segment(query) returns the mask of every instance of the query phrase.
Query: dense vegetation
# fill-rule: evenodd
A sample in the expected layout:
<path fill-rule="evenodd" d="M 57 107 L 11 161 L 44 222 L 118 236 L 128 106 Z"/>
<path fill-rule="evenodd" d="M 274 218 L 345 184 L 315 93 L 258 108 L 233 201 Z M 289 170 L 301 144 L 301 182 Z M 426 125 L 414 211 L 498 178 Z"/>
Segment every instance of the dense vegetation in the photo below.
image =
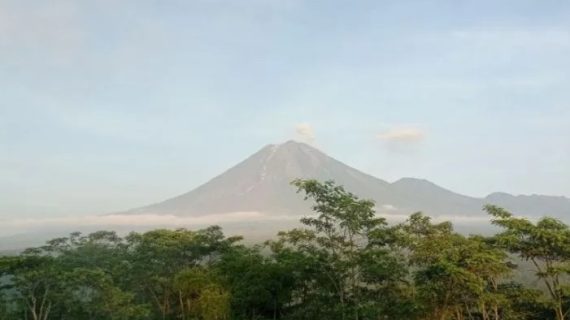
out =
<path fill-rule="evenodd" d="M 404 223 L 392 227 L 375 215 L 373 202 L 359 198 L 331 182 L 322 183 L 312 180 L 298 180 L 293 183 L 314 203 L 315 215 L 302 219 L 304 227 L 279 233 L 277 238 L 257 247 L 240 245 L 240 237 L 225 237 L 219 226 L 198 230 L 157 230 L 120 237 L 113 232 L 101 231 L 84 236 L 78 233 L 49 241 L 45 246 L 27 250 L 18 256 L 0 257 L 0 319 L 198 319 L 211 320 L 234 319 L 432 319 L 436 320 L 569 319 L 570 291 L 565 275 L 570 271 L 570 231 L 567 225 L 550 218 L 544 218 L 535 223 L 514 216 L 499 207 L 486 207 L 492 222 L 503 230 L 493 237 L 465 236 L 455 232 L 450 222 L 436 223 L 420 213 L 414 214 Z M 544 285 L 542 290 L 514 282 L 511 277 L 518 267 L 512 261 L 513 257 L 531 263 L 536 272 L 533 276 Z"/>

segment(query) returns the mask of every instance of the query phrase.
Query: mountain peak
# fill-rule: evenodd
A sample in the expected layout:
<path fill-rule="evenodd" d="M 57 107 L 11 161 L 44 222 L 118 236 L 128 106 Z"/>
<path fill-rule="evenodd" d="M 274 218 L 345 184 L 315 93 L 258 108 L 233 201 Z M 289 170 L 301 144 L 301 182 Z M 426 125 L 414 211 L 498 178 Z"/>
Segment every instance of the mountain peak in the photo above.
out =
<path fill-rule="evenodd" d="M 264 151 L 268 152 L 266 151 L 274 152 L 281 149 L 292 150 L 313 150 L 321 152 L 317 149 L 317 148 L 307 143 L 301 141 L 293 140 L 289 140 L 284 142 L 276 144 L 269 144 L 260 150 L 260 152 Z"/>
<path fill-rule="evenodd" d="M 284 146 L 287 145 L 301 145 L 305 144 L 305 143 L 292 139 L 290 140 L 288 140 L 278 145 Z"/>
<path fill-rule="evenodd" d="M 288 141 L 275 145 L 276 147 L 281 148 L 304 148 L 313 149 L 317 150 L 317 148 L 305 142 L 294 140 L 288 140 Z"/>
<path fill-rule="evenodd" d="M 395 184 L 409 184 L 428 185 L 434 185 L 431 181 L 424 179 L 409 177 L 404 177 L 392 183 Z"/>
<path fill-rule="evenodd" d="M 308 213 L 311 205 L 304 201 L 302 196 L 298 195 L 290 184 L 293 180 L 300 179 L 334 180 L 348 189 L 364 197 L 370 197 L 374 195 L 382 195 L 388 183 L 384 181 L 365 174 L 328 156 L 314 147 L 302 142 L 290 140 L 283 143 L 267 145 L 245 160 L 196 189 L 184 194 L 166 201 L 130 211 L 134 213 L 165 214 L 180 215 L 202 215 L 243 211 L 257 211 L 271 214 L 278 213 L 288 213 L 301 214 Z"/>

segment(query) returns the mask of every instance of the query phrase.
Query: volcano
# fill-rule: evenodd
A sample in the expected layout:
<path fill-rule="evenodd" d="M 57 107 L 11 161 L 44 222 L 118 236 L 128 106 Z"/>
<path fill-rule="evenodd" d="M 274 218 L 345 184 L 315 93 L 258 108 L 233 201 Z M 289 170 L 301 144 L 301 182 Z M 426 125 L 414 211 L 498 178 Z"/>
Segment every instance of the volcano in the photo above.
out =
<path fill-rule="evenodd" d="M 484 214 L 482 209 L 485 204 L 495 204 L 523 215 L 536 216 L 546 215 L 564 218 L 570 216 L 570 199 L 563 197 L 554 197 L 537 195 L 527 196 L 515 196 L 504 193 L 494 193 L 484 198 L 477 198 L 459 194 L 441 187 L 427 180 L 412 178 L 404 178 L 391 183 L 359 171 L 327 155 L 316 148 L 305 143 L 289 141 L 281 144 L 268 145 L 240 163 L 206 183 L 191 191 L 162 202 L 131 210 L 125 213 L 132 214 L 151 214 L 185 216 L 200 216 L 238 212 L 259 212 L 269 215 L 301 215 L 310 212 L 310 205 L 291 185 L 291 181 L 300 178 L 304 179 L 333 180 L 361 198 L 367 198 L 375 201 L 378 212 L 386 214 L 408 214 L 421 211 L 432 216 L 480 216 Z"/>

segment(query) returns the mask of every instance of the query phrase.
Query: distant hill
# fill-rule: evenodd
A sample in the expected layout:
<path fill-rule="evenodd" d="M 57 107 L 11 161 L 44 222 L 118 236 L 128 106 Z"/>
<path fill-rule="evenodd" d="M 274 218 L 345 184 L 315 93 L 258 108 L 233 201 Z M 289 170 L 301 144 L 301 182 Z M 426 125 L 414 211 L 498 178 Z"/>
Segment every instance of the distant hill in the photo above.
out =
<path fill-rule="evenodd" d="M 411 178 L 404 178 L 391 183 L 364 173 L 328 156 L 319 150 L 307 144 L 292 141 L 281 144 L 266 146 L 245 160 L 199 187 L 189 192 L 159 203 L 127 211 L 126 214 L 155 214 L 185 216 L 200 216 L 221 213 L 255 211 L 271 215 L 306 214 L 310 207 L 289 183 L 296 178 L 313 178 L 321 180 L 333 180 L 360 197 L 372 199 L 376 202 L 378 211 L 387 214 L 407 214 L 417 211 L 422 211 L 433 216 L 472 216 L 483 215 L 482 208 L 485 204 L 495 204 L 506 208 L 520 215 L 537 216 L 547 215 L 562 218 L 570 216 L 570 199 L 563 197 L 539 196 L 515 196 L 504 193 L 494 193 L 485 198 L 478 198 L 462 195 L 446 189 L 426 180 Z"/>

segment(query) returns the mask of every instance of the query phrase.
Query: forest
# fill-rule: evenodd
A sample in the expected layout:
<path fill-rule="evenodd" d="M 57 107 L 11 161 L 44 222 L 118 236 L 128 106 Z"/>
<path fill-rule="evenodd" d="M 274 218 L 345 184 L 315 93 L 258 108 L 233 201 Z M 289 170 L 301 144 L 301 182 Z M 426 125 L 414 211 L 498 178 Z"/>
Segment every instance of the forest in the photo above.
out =
<path fill-rule="evenodd" d="M 499 207 L 485 206 L 491 222 L 499 231 L 492 236 L 466 235 L 455 232 L 451 222 L 435 222 L 423 213 L 414 213 L 403 223 L 389 224 L 375 213 L 373 202 L 358 197 L 331 181 L 297 180 L 292 183 L 312 204 L 314 214 L 301 219 L 301 227 L 281 232 L 273 239 L 255 246 L 243 244 L 240 236 L 226 236 L 220 227 L 214 226 L 199 230 L 179 229 L 161 229 L 121 236 L 112 231 L 100 231 L 86 235 L 75 233 L 48 241 L 44 246 L 28 249 L 17 255 L 0 257 L 0 319 L 50 320 L 115 319 L 247 320 L 291 319 L 372 320 L 379 319 L 456 320 L 522 320 L 569 319 L 570 305 L 570 228 L 561 221 L 547 217 L 535 221 L 517 216 Z M 518 281 L 516 275 L 522 263 L 532 267 L 531 281 Z"/>

